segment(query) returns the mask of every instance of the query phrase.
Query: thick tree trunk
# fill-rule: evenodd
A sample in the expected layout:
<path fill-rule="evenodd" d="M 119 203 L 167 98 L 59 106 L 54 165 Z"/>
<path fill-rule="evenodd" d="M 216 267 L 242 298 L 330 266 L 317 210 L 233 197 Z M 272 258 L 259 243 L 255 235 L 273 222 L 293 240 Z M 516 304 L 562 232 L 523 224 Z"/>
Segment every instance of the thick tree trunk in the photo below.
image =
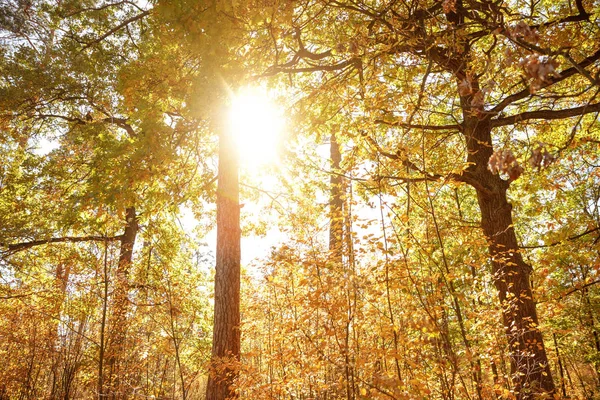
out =
<path fill-rule="evenodd" d="M 491 173 L 488 169 L 489 159 L 493 153 L 493 144 L 491 136 L 491 115 L 484 110 L 483 101 L 485 93 L 481 89 L 478 78 L 468 69 L 473 55 L 468 40 L 459 38 L 455 44 L 458 51 L 449 57 L 434 48 L 429 51 L 429 57 L 452 72 L 457 80 L 457 85 L 463 117 L 463 134 L 466 140 L 469 166 L 463 179 L 475 188 L 481 213 L 481 225 L 487 240 L 492 263 L 493 278 L 503 310 L 503 321 L 509 344 L 514 391 L 518 399 L 528 399 L 539 393 L 554 393 L 555 389 L 541 333 L 538 327 L 538 320 L 529 280 L 532 268 L 525 263 L 521 255 L 513 225 L 512 214 L 512 207 L 507 198 L 507 191 L 510 182 L 502 179 L 499 175 Z M 466 15 L 462 0 L 457 0 L 454 8 L 446 13 L 447 21 L 459 29 L 463 29 Z M 423 36 L 427 36 L 427 32 L 422 32 Z"/>
<path fill-rule="evenodd" d="M 121 386 L 120 377 L 125 372 L 120 370 L 121 363 L 124 350 L 127 328 L 128 294 L 129 286 L 128 282 L 129 272 L 132 263 L 133 249 L 138 229 L 138 225 L 135 207 L 128 207 L 126 210 L 126 224 L 122 237 L 119 257 L 113 294 L 113 301 L 112 308 L 113 316 L 110 326 L 110 336 L 109 340 L 106 364 L 109 374 L 106 383 L 104 391 L 100 396 L 102 398 L 121 399 L 126 398 L 126 393 L 121 393 L 120 386 Z"/>
<path fill-rule="evenodd" d="M 487 239 L 491 258 L 494 283 L 498 291 L 503 311 L 503 321 L 509 345 L 514 390 L 519 399 L 528 399 L 539 393 L 554 393 L 555 389 L 541 333 L 538 327 L 538 319 L 530 283 L 531 268 L 522 258 L 513 225 L 512 207 L 507 198 L 509 183 L 496 174 L 492 174 L 488 169 L 488 161 L 493 152 L 489 120 L 470 117 L 465 119 L 464 129 L 469 153 L 468 160 L 471 166 L 467 172 L 478 183 L 475 187 L 481 214 L 481 225 Z"/>
<path fill-rule="evenodd" d="M 229 132 L 221 130 L 219 140 L 219 170 L 217 194 L 217 240 L 213 337 L 211 369 L 207 387 L 207 400 L 218 400 L 229 399 L 238 397 L 232 389 L 232 384 L 237 374 L 237 364 L 240 354 L 240 243 L 241 235 L 237 156 L 232 138 Z"/>

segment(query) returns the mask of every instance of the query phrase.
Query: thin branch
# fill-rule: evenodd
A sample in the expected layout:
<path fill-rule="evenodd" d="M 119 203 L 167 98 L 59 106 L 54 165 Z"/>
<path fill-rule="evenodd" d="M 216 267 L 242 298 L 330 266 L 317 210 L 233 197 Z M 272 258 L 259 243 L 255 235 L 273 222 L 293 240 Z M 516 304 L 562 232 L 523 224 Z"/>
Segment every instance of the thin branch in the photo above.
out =
<path fill-rule="evenodd" d="M 560 295 L 560 298 L 563 298 L 578 291 L 585 289 L 596 284 L 600 283 L 600 278 L 599 280 L 593 281 L 581 286 L 576 287 Z"/>
<path fill-rule="evenodd" d="M 428 125 L 414 124 L 398 122 L 391 122 L 379 119 L 373 121 L 378 124 L 381 124 L 389 126 L 405 128 L 410 129 L 417 129 L 437 131 L 442 131 L 451 130 L 462 131 L 462 127 L 458 124 L 446 125 Z"/>
<path fill-rule="evenodd" d="M 10 244 L 0 243 L 0 246 L 6 247 L 7 249 L 6 253 L 12 254 L 21 251 L 37 246 L 55 243 L 74 243 L 94 241 L 107 242 L 112 241 L 121 240 L 122 235 L 118 235 L 116 236 L 100 236 L 66 237 L 62 237 L 52 238 L 41 240 L 37 240 L 28 242 L 14 243 Z"/>
<path fill-rule="evenodd" d="M 540 89 L 546 88 L 578 73 L 578 68 L 583 68 L 587 67 L 600 59 L 600 49 L 579 63 L 577 68 L 572 67 L 560 72 L 557 77 L 551 79 L 549 82 L 542 85 Z M 525 98 L 531 95 L 530 88 L 526 88 L 518 92 L 508 96 L 489 111 L 492 113 L 500 113 L 504 108 L 517 101 Z"/>
<path fill-rule="evenodd" d="M 434 174 L 423 170 L 414 163 L 409 160 L 400 153 L 391 153 L 383 150 L 373 138 L 366 136 L 366 140 L 373 145 L 380 154 L 390 159 L 399 161 L 407 168 L 423 175 L 423 177 L 418 178 L 387 176 L 379 177 L 381 178 L 397 180 L 405 182 L 414 182 L 437 181 L 443 180 L 446 181 L 451 180 L 468 184 L 477 190 L 487 195 L 491 195 L 493 193 L 486 187 L 468 171 L 463 171 L 460 173 L 450 173 L 446 175 Z"/>
<path fill-rule="evenodd" d="M 48 291 L 45 290 L 37 292 L 33 292 L 18 294 L 8 295 L 4 295 L 0 296 L 0 300 L 16 299 L 26 297 L 32 296 L 37 294 L 46 292 Z"/>
<path fill-rule="evenodd" d="M 135 137 L 135 131 L 132 126 L 128 123 L 126 118 L 110 117 L 106 117 L 98 121 L 105 123 L 113 124 L 125 130 L 131 137 Z M 55 118 L 60 119 L 80 125 L 83 125 L 94 122 L 93 120 L 89 122 L 77 117 L 72 117 L 56 114 L 36 114 L 35 117 L 39 119 L 46 118 Z"/>
<path fill-rule="evenodd" d="M 556 110 L 541 110 L 525 112 L 511 116 L 497 119 L 492 119 L 491 122 L 492 127 L 511 125 L 521 121 L 536 119 L 542 119 L 549 120 L 562 119 L 581 115 L 600 111 L 600 103 L 591 104 L 568 109 Z"/>
<path fill-rule="evenodd" d="M 270 67 L 267 71 L 260 75 L 254 77 L 254 79 L 266 77 L 273 76 L 279 73 L 304 73 L 308 72 L 329 71 L 336 71 L 344 69 L 348 67 L 353 66 L 357 67 L 361 65 L 361 61 L 360 58 L 355 57 L 348 60 L 343 61 L 336 64 L 328 65 L 293 68 L 289 68 L 281 66 L 276 66 Z"/>
<path fill-rule="evenodd" d="M 142 10 L 136 4 L 129 1 L 121 1 L 114 3 L 108 3 L 98 7 L 88 7 L 80 9 L 61 15 L 62 18 L 69 18 L 77 15 L 83 13 L 88 12 L 101 11 L 107 8 L 112 7 L 119 6 L 125 4 L 129 4 L 135 7 L 139 10 Z"/>
<path fill-rule="evenodd" d="M 80 51 L 84 51 L 90 47 L 100 42 L 113 34 L 123 28 L 136 21 L 141 19 L 150 14 L 150 10 L 146 10 L 137 15 L 134 16 L 122 22 L 122 23 L 111 29 L 102 35 L 90 42 L 87 42 L 85 46 Z"/>
<path fill-rule="evenodd" d="M 83 119 L 75 117 L 71 117 L 62 115 L 54 114 L 37 114 L 36 113 L 35 118 L 39 119 L 46 118 L 55 118 L 60 119 L 78 124 L 83 124 L 87 123 Z"/>
<path fill-rule="evenodd" d="M 582 0 L 575 0 L 576 6 L 578 11 L 578 15 L 572 15 L 562 18 L 537 25 L 530 26 L 533 28 L 548 27 L 550 26 L 570 22 L 574 22 L 589 21 L 589 19 L 592 14 L 588 13 L 584 8 Z"/>
<path fill-rule="evenodd" d="M 590 234 L 595 232 L 600 231 L 600 227 L 596 227 L 596 228 L 591 229 L 577 235 L 569 237 L 560 241 L 557 241 L 550 244 L 545 245 L 527 246 L 520 246 L 520 248 L 525 249 L 529 249 L 544 248 L 557 246 L 562 244 L 568 241 L 573 241 Z"/>
<path fill-rule="evenodd" d="M 537 53 L 549 56 L 554 56 L 555 54 L 559 54 L 563 56 L 580 74 L 588 79 L 592 85 L 598 85 L 598 81 L 592 77 L 589 71 L 585 70 L 585 68 L 577 63 L 570 55 L 568 49 L 563 52 L 559 52 L 555 51 L 532 44 L 524 40 L 517 37 L 514 37 L 505 31 L 504 35 L 507 39 L 513 43 L 522 47 L 534 53 Z"/>

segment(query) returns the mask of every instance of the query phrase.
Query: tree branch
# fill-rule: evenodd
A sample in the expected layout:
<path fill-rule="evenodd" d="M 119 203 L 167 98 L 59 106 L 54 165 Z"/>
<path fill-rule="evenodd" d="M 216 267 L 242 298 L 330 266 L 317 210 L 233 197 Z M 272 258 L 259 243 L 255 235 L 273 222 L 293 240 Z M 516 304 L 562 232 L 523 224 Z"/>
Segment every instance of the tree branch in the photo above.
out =
<path fill-rule="evenodd" d="M 150 10 L 146 10 L 137 15 L 134 16 L 122 22 L 122 23 L 111 29 L 102 35 L 90 42 L 87 42 L 81 51 L 84 51 L 90 47 L 100 42 L 121 29 L 136 21 L 141 19 L 150 14 Z"/>
<path fill-rule="evenodd" d="M 112 117 L 108 117 L 101 120 L 102 122 L 109 123 L 113 124 L 123 129 L 127 132 L 130 137 L 134 137 L 136 134 L 134 130 L 131 125 L 127 122 L 127 119 L 123 118 Z"/>
<path fill-rule="evenodd" d="M 111 241 L 121 240 L 122 235 L 112 236 L 95 236 L 74 237 L 62 237 L 40 240 L 10 244 L 0 243 L 0 246 L 6 247 L 8 249 L 4 253 L 12 254 L 37 246 L 55 243 L 74 243 L 94 241 L 108 242 Z"/>
<path fill-rule="evenodd" d="M 543 84 L 540 89 L 546 88 L 554 84 L 562 81 L 578 73 L 578 68 L 583 68 L 588 66 L 600 59 L 600 50 L 599 50 L 579 63 L 577 69 L 576 67 L 572 67 L 560 72 L 559 76 L 552 78 L 550 82 Z M 490 110 L 490 113 L 496 114 L 500 112 L 509 105 L 517 101 L 525 98 L 531 95 L 529 87 L 506 97 L 499 103 L 495 107 Z"/>
<path fill-rule="evenodd" d="M 578 11 L 578 15 L 571 15 L 566 17 L 540 24 L 541 25 L 534 25 L 530 28 L 535 28 L 546 27 L 554 25 L 563 23 L 572 22 L 589 21 L 589 19 L 592 14 L 588 13 L 584 8 L 582 0 L 575 0 L 576 6 Z"/>
<path fill-rule="evenodd" d="M 560 295 L 559 299 L 563 298 L 578 291 L 585 289 L 596 284 L 600 283 L 600 280 L 597 280 L 590 282 L 578 287 L 576 287 Z"/>
<path fill-rule="evenodd" d="M 48 292 L 45 290 L 41 290 L 43 291 L 36 292 L 32 292 L 19 294 L 5 295 L 0 296 L 0 300 L 4 300 L 22 298 L 27 297 L 41 293 Z"/>
<path fill-rule="evenodd" d="M 135 136 L 135 132 L 132 126 L 128 123 L 126 118 L 110 117 L 106 117 L 98 121 L 105 123 L 113 124 L 125 130 L 131 137 Z M 89 122 L 77 117 L 72 117 L 56 114 L 38 114 L 34 117 L 39 118 L 54 118 L 61 119 L 66 121 L 75 123 L 80 125 L 84 125 L 94 121 L 93 120 Z"/>
<path fill-rule="evenodd" d="M 526 112 L 507 117 L 495 119 L 491 119 L 491 126 L 494 127 L 510 125 L 517 123 L 517 122 L 535 119 L 543 119 L 547 120 L 562 119 L 581 115 L 600 111 L 600 103 L 596 103 L 568 109 L 556 110 L 541 110 Z"/>
<path fill-rule="evenodd" d="M 377 149 L 378 153 L 390 159 L 397 160 L 401 162 L 405 167 L 423 175 L 423 177 L 417 178 L 404 177 L 384 176 L 378 177 L 381 178 L 399 180 L 406 182 L 413 182 L 449 180 L 465 183 L 482 192 L 489 196 L 492 192 L 482 184 L 479 179 L 475 178 L 469 171 L 463 171 L 459 173 L 450 173 L 446 175 L 434 174 L 423 170 L 414 163 L 400 153 L 396 153 L 396 154 L 384 151 L 374 139 L 366 135 L 366 140 L 370 143 Z"/>
<path fill-rule="evenodd" d="M 440 131 L 453 130 L 462 131 L 462 127 L 458 124 L 446 125 L 428 125 L 414 124 L 398 122 L 391 122 L 380 119 L 374 120 L 375 123 L 381 124 L 389 126 L 405 128 L 412 129 L 420 129 L 425 130 Z"/>
<path fill-rule="evenodd" d="M 600 231 L 600 227 L 595 227 L 597 228 L 590 229 L 580 234 L 566 238 L 566 239 L 549 244 L 545 245 L 527 246 L 520 246 L 520 248 L 525 249 L 533 249 L 542 248 L 553 247 L 562 244 L 567 241 L 573 241 L 578 239 L 582 237 L 598 231 Z"/>
<path fill-rule="evenodd" d="M 359 57 L 354 57 L 350 59 L 340 62 L 336 64 L 328 65 L 320 65 L 307 67 L 291 68 L 286 67 L 296 64 L 296 61 L 292 64 L 288 63 L 280 66 L 274 66 L 270 67 L 267 71 L 260 75 L 254 78 L 259 78 L 272 76 L 281 73 L 304 73 L 308 72 L 329 71 L 335 71 L 344 69 L 350 66 L 354 66 L 356 67 L 361 65 L 361 61 Z M 300 59 L 298 56 L 298 62 Z"/>

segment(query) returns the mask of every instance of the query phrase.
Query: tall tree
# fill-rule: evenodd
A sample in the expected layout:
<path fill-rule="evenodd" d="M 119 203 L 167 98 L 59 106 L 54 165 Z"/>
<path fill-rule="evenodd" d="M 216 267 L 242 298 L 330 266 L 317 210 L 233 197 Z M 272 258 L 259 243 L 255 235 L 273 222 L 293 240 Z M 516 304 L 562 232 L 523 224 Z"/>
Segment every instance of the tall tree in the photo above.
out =
<path fill-rule="evenodd" d="M 292 13 L 289 36 L 285 30 L 264 29 L 265 34 L 277 37 L 272 65 L 264 74 L 316 72 L 318 76 L 311 85 L 320 85 L 323 91 L 337 89 L 336 82 L 355 88 L 348 101 L 358 111 L 354 118 L 363 122 L 358 132 L 377 153 L 390 160 L 387 177 L 374 172 L 373 180 L 398 182 L 452 180 L 471 186 L 475 190 L 481 217 L 481 229 L 487 240 L 494 282 L 503 311 L 503 323 L 510 350 L 514 391 L 519 398 L 530 398 L 537 393 L 554 393 L 554 386 L 530 284 L 531 266 L 524 261 L 514 228 L 515 223 L 508 193 L 509 188 L 522 172 L 522 168 L 502 143 L 536 119 L 557 120 L 575 117 L 573 133 L 566 142 L 554 141 L 558 149 L 572 144 L 578 124 L 591 123 L 584 115 L 599 112 L 600 105 L 595 99 L 596 74 L 600 53 L 595 40 L 600 33 L 590 19 L 592 13 L 580 2 L 563 7 L 561 16 L 546 18 L 549 3 L 510 6 L 459 0 L 439 3 L 413 1 L 408 3 L 363 1 L 357 2 L 324 1 L 312 9 L 307 3 L 300 14 L 283 7 L 278 22 L 284 25 Z M 464 150 L 450 168 L 440 164 L 455 151 L 447 146 L 448 154 L 436 160 L 428 154 L 418 156 L 412 153 L 410 135 L 416 132 L 424 137 L 438 136 L 441 144 L 455 133 L 462 135 Z M 429 96 L 425 105 L 415 106 L 413 94 Z M 503 78 L 509 70 L 511 76 L 523 76 L 515 85 Z M 572 46 L 573 39 L 582 42 L 576 51 Z M 395 169 L 393 163 L 405 167 L 406 171 Z M 388 151 L 379 142 L 399 151 Z M 513 60 L 522 56 L 520 66 Z"/>
<path fill-rule="evenodd" d="M 241 237 L 237 150 L 230 130 L 222 125 L 219 128 L 219 165 L 217 195 L 217 237 L 213 339 L 212 352 L 212 366 L 207 388 L 207 399 L 218 400 L 237 397 L 233 385 L 237 372 L 240 353 L 240 262 L 241 253 L 240 246 Z"/>
<path fill-rule="evenodd" d="M 139 227 L 135 207 L 127 207 L 125 211 L 125 227 L 120 240 L 120 249 L 116 273 L 116 277 L 112 295 L 113 303 L 111 307 L 111 321 L 109 321 L 110 332 L 107 353 L 106 366 L 108 370 L 107 379 L 99 388 L 99 398 L 111 398 L 115 399 L 124 397 L 121 387 L 121 376 L 127 374 L 121 364 L 125 350 L 126 338 L 128 325 L 127 320 L 127 313 L 129 309 L 129 280 L 135 242 Z M 104 370 L 99 370 L 100 378 L 104 374 Z"/>
<path fill-rule="evenodd" d="M 3 263 L 38 254 L 39 265 L 50 265 L 62 256 L 49 247 L 87 249 L 88 260 L 79 264 L 91 269 L 97 264 L 89 259 L 103 259 L 105 274 L 95 276 L 106 289 L 100 297 L 108 306 L 110 328 L 95 348 L 95 310 L 91 306 L 84 317 L 79 314 L 54 315 L 61 329 L 81 321 L 79 336 L 90 338 L 81 350 L 88 357 L 99 351 L 104 365 L 94 370 L 101 382 L 92 389 L 84 385 L 87 397 L 94 394 L 103 398 L 126 398 L 141 381 L 141 363 L 147 359 L 137 346 L 140 333 L 131 328 L 139 317 L 135 298 L 147 279 L 135 285 L 136 271 L 133 249 L 139 230 L 138 219 L 149 229 L 154 219 L 165 225 L 179 212 L 178 206 L 186 200 L 206 194 L 206 190 L 196 185 L 212 174 L 202 153 L 213 148 L 198 146 L 198 121 L 181 110 L 190 82 L 190 70 L 175 66 L 185 62 L 174 47 L 160 47 L 153 23 L 149 20 L 150 10 L 127 2 L 108 4 L 72 2 L 52 4 L 45 2 L 13 2 L 28 4 L 26 11 L 12 6 L 1 9 L 2 16 L 19 17 L 22 28 L 9 25 L 15 40 L 2 49 L 0 92 L 3 155 L 7 154 L 7 179 L 3 178 L 2 201 L 2 220 L 13 221 L 2 226 Z M 163 348 L 161 372 L 178 368 L 182 377 L 187 367 L 169 365 L 171 354 Z M 38 352 L 30 362 L 33 375 L 38 367 L 43 380 L 45 366 L 42 354 Z M 69 361 L 69 383 L 80 372 L 84 363 Z M 149 90 L 163 72 L 171 81 L 160 90 Z M 48 352 L 61 353 L 68 342 L 57 341 Z M 93 286 L 93 272 L 87 271 L 81 287 Z M 144 232 L 144 240 L 164 242 L 164 238 Z M 53 152 L 42 147 L 40 155 L 35 148 L 38 143 L 54 146 Z M 99 252 L 94 243 L 105 242 L 109 247 Z M 41 389 L 27 380 L 34 396 Z M 69 297 L 80 296 L 77 290 L 68 288 Z M 113 258 L 115 240 L 122 245 Z M 160 285 L 154 285 L 152 290 L 159 298 Z M 153 299 L 148 308 L 160 303 L 160 299 Z M 146 381 L 145 390 L 150 391 L 153 383 Z M 160 391 L 176 391 L 162 385 Z M 173 229 L 173 239 L 178 237 L 177 229 Z M 3 18 L 1 29 L 7 29 Z"/>
<path fill-rule="evenodd" d="M 234 55 L 244 43 L 246 31 L 241 28 L 232 14 L 232 3 L 225 1 L 217 1 L 205 6 L 192 1 L 182 0 L 178 2 L 162 2 L 156 10 L 164 21 L 174 28 L 175 38 L 183 48 L 190 52 L 198 64 L 196 73 L 199 77 L 193 85 L 192 92 L 197 98 L 190 99 L 189 112 L 203 119 L 218 138 L 217 230 L 212 358 L 206 395 L 209 400 L 218 400 L 237 397 L 233 385 L 236 376 L 240 354 L 240 213 L 237 154 L 233 136 L 228 125 L 226 109 L 231 95 L 241 83 L 243 74 L 239 67 L 242 60 Z M 174 34 L 165 32 L 166 36 Z"/>

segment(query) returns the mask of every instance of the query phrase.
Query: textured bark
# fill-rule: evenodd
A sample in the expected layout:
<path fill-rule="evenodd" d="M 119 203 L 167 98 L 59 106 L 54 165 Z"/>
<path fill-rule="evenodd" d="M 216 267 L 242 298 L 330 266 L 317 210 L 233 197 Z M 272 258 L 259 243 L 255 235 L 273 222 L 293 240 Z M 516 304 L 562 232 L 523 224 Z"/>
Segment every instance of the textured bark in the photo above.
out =
<path fill-rule="evenodd" d="M 237 364 L 240 354 L 240 242 L 241 235 L 240 226 L 240 212 L 237 157 L 232 139 L 228 132 L 221 130 L 219 140 L 219 172 L 217 192 L 217 241 L 215 287 L 213 339 L 211 369 L 207 387 L 207 400 L 216 400 L 229 399 L 237 397 L 231 386 L 237 375 Z"/>
<path fill-rule="evenodd" d="M 468 160 L 471 166 L 467 172 L 480 184 L 475 188 L 481 213 L 481 225 L 487 240 L 492 263 L 492 270 L 494 282 L 503 311 L 503 322 L 509 345 L 514 390 L 519 399 L 533 398 L 536 393 L 554 393 L 555 389 L 541 332 L 538 328 L 538 319 L 530 283 L 531 267 L 524 261 L 520 252 L 513 224 L 512 207 L 507 198 L 508 181 L 503 180 L 499 175 L 493 174 L 487 169 L 488 161 L 493 152 L 490 119 L 480 119 L 470 116 L 465 119 L 465 134 L 469 153 Z"/>
<path fill-rule="evenodd" d="M 518 399 L 530 399 L 539 394 L 552 394 L 556 392 L 541 332 L 538 327 L 538 319 L 530 283 L 531 267 L 523 260 L 517 240 L 512 217 L 512 205 L 508 202 L 507 193 L 510 183 L 488 169 L 488 163 L 493 152 L 492 131 L 494 124 L 489 113 L 484 110 L 482 102 L 475 97 L 482 95 L 478 77 L 470 75 L 466 67 L 471 63 L 471 49 L 468 41 L 458 41 L 461 51 L 448 58 L 439 53 L 434 49 L 429 51 L 429 56 L 439 64 L 444 65 L 454 73 L 459 88 L 463 80 L 470 80 L 471 87 L 468 94 L 459 92 L 463 117 L 462 132 L 466 141 L 468 153 L 467 159 L 469 166 L 465 173 L 466 181 L 475 189 L 481 214 L 481 226 L 488 243 L 488 247 L 491 259 L 494 284 L 497 290 L 502 309 L 504 326 L 508 341 L 514 392 Z M 450 11 L 446 15 L 449 22 L 458 27 L 464 23 L 465 16 L 463 12 Z M 463 0 L 457 0 L 457 10 L 463 9 Z"/>
<path fill-rule="evenodd" d="M 138 225 L 135 207 L 128 207 L 126 210 L 126 224 L 121 240 L 121 244 L 115 282 L 113 292 L 113 296 L 112 311 L 113 317 L 110 323 L 110 334 L 107 351 L 106 366 L 108 370 L 108 377 L 104 387 L 104 392 L 99 396 L 102 398 L 121 399 L 127 398 L 127 394 L 121 392 L 121 375 L 125 372 L 120 370 L 126 337 L 127 327 L 128 295 L 129 286 L 128 283 L 129 271 L 132 263 L 133 253 L 133 249 L 138 229 Z"/>

